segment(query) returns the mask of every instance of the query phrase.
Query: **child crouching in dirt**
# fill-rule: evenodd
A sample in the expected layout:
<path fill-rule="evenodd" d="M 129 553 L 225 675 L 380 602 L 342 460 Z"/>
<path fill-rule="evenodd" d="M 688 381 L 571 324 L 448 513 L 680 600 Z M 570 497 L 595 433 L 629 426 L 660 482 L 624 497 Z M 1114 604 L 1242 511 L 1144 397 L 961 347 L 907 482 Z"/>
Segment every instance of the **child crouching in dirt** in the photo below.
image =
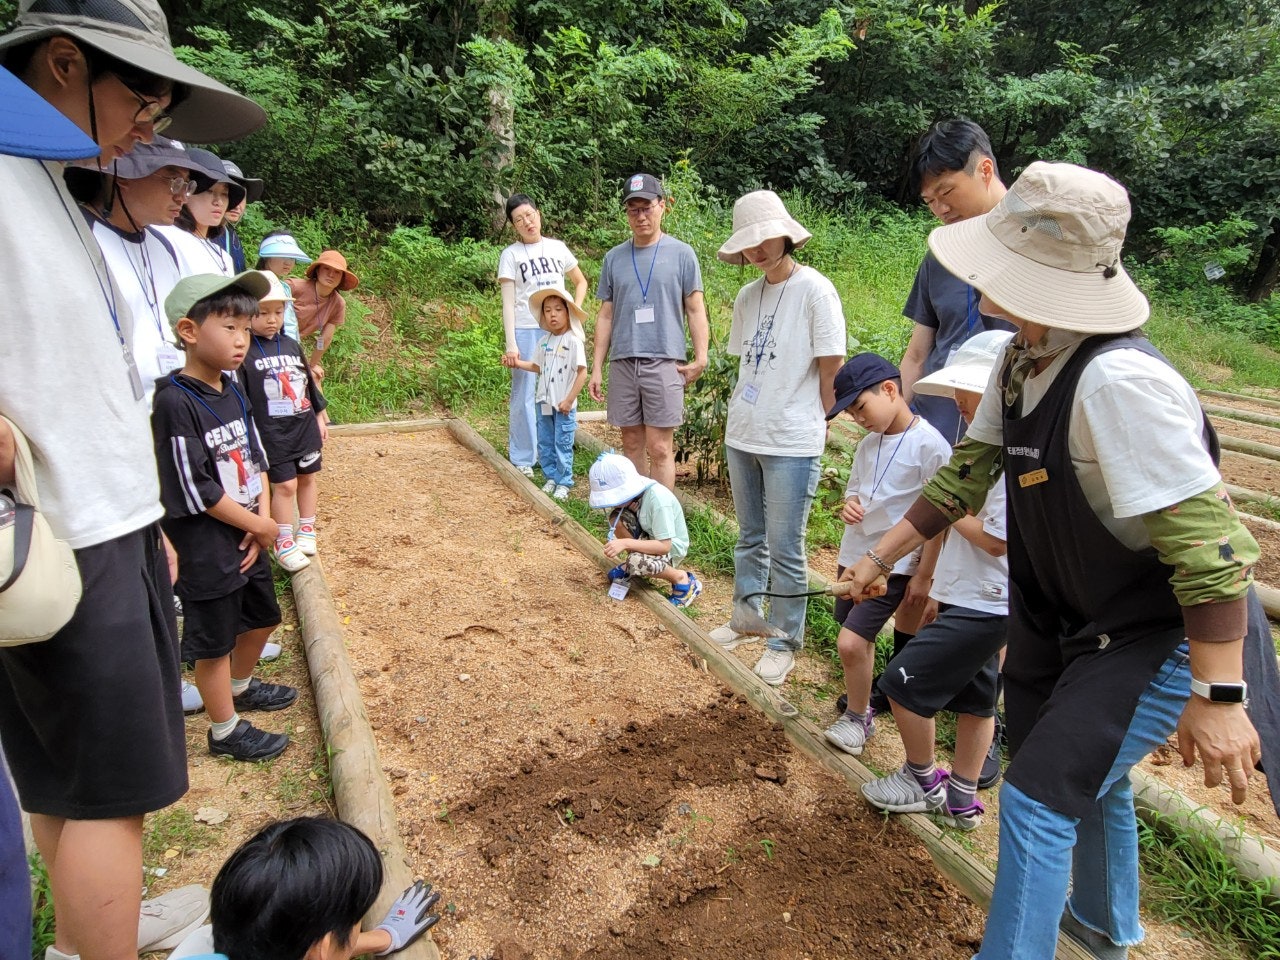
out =
<path fill-rule="evenodd" d="M 587 315 L 560 284 L 537 290 L 529 296 L 529 308 L 535 314 L 544 333 L 537 343 L 532 360 L 521 360 L 518 355 L 503 354 L 502 365 L 537 374 L 534 396 L 536 415 L 538 459 L 546 479 L 543 491 L 558 500 L 566 499 L 573 484 L 572 470 L 577 418 L 576 413 L 577 399 L 588 378 L 585 350 L 585 336 L 582 324 Z"/>
<path fill-rule="evenodd" d="M 371 840 L 355 827 L 335 819 L 304 817 L 270 824 L 238 848 L 222 866 L 211 887 L 211 924 L 196 931 L 174 950 L 169 960 L 344 960 L 368 954 L 381 956 L 406 948 L 440 919 L 431 911 L 441 897 L 420 881 L 405 890 L 384 919 L 372 931 L 360 931 L 361 918 L 375 902 L 383 882 L 383 861 Z"/>
<path fill-rule="evenodd" d="M 690 540 L 681 503 L 672 492 L 652 479 L 640 476 L 629 458 L 615 453 L 603 453 L 589 470 L 589 506 L 610 511 L 611 525 L 604 552 L 612 560 L 627 552 L 626 560 L 608 572 L 610 582 L 629 581 L 632 576 L 657 577 L 671 584 L 670 602 L 676 607 L 689 607 L 703 590 L 695 574 L 677 567 L 687 554 Z"/>

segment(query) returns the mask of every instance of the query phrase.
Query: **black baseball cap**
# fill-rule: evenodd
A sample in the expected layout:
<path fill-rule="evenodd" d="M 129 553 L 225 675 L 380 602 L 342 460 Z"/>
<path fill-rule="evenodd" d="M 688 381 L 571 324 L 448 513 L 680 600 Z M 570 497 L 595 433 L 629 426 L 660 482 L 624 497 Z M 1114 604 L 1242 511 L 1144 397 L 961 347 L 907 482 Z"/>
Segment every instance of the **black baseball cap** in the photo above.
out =
<path fill-rule="evenodd" d="M 864 352 L 851 357 L 840 369 L 834 379 L 835 402 L 826 415 L 826 420 L 831 420 L 853 403 L 861 393 L 877 386 L 884 381 L 900 377 L 900 371 L 895 365 L 879 355 L 871 352 Z"/>
<path fill-rule="evenodd" d="M 658 179 L 649 174 L 643 173 L 635 173 L 625 181 L 622 199 L 624 206 L 631 198 L 639 198 L 651 200 L 661 199 L 665 197 L 665 193 L 661 183 Z"/>

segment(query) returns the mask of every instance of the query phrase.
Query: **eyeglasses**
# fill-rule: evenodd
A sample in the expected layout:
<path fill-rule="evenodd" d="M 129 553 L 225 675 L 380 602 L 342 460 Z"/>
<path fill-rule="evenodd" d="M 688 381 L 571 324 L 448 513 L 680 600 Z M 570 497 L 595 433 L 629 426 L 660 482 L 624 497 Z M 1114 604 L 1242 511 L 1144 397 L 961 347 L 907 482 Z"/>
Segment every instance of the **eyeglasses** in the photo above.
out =
<path fill-rule="evenodd" d="M 164 180 L 168 184 L 171 194 L 176 198 L 189 196 L 197 190 L 197 183 L 182 176 L 171 178 L 159 173 L 152 173 L 151 177 Z"/>
<path fill-rule="evenodd" d="M 655 201 L 651 203 L 643 206 L 629 206 L 625 208 L 626 216 L 630 219 L 636 219 L 641 217 L 650 215 L 663 205 L 660 201 Z"/>
<path fill-rule="evenodd" d="M 153 133 L 160 133 L 171 125 L 173 118 L 166 111 L 161 102 L 147 99 L 117 75 L 113 74 L 123 87 L 138 100 L 140 105 L 132 120 L 136 124 L 151 125 Z"/>

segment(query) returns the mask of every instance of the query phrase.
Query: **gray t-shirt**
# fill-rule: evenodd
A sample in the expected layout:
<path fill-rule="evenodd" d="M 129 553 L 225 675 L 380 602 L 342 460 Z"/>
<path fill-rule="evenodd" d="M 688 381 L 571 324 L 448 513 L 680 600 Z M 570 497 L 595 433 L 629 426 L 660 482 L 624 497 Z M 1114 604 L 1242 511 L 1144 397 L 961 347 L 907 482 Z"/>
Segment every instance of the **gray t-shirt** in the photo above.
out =
<path fill-rule="evenodd" d="M 687 359 L 685 327 L 684 298 L 703 288 L 700 267 L 696 255 L 690 245 L 663 233 L 657 244 L 638 248 L 629 240 L 611 249 L 605 256 L 597 289 L 597 298 L 613 304 L 610 358 L 662 358 L 683 361 Z"/>
<path fill-rule="evenodd" d="M 927 376 L 944 367 L 958 347 L 974 335 L 985 330 L 1016 330 L 1006 321 L 981 315 L 978 306 L 980 293 L 946 270 L 930 252 L 921 263 L 903 312 L 904 316 L 935 331 L 934 346 L 925 361 L 922 375 Z M 950 442 L 956 443 L 963 434 L 963 425 L 954 401 L 949 397 L 918 395 L 913 400 L 912 407 L 928 421 Z"/>

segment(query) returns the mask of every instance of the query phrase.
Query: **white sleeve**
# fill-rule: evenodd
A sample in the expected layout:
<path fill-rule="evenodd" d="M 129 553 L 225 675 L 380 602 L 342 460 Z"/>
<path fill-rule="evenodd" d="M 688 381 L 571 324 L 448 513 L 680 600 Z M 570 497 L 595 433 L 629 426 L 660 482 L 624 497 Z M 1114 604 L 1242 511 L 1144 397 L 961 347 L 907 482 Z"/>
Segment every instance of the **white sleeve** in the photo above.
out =
<path fill-rule="evenodd" d="M 846 349 L 846 327 L 841 300 L 834 286 L 825 277 L 821 277 L 822 282 L 812 291 L 809 305 L 809 313 L 812 348 L 814 357 L 844 356 Z"/>
<path fill-rule="evenodd" d="M 516 277 L 514 258 L 511 247 L 509 246 L 502 251 L 500 256 L 497 275 L 499 280 L 509 280 L 514 281 Z"/>

